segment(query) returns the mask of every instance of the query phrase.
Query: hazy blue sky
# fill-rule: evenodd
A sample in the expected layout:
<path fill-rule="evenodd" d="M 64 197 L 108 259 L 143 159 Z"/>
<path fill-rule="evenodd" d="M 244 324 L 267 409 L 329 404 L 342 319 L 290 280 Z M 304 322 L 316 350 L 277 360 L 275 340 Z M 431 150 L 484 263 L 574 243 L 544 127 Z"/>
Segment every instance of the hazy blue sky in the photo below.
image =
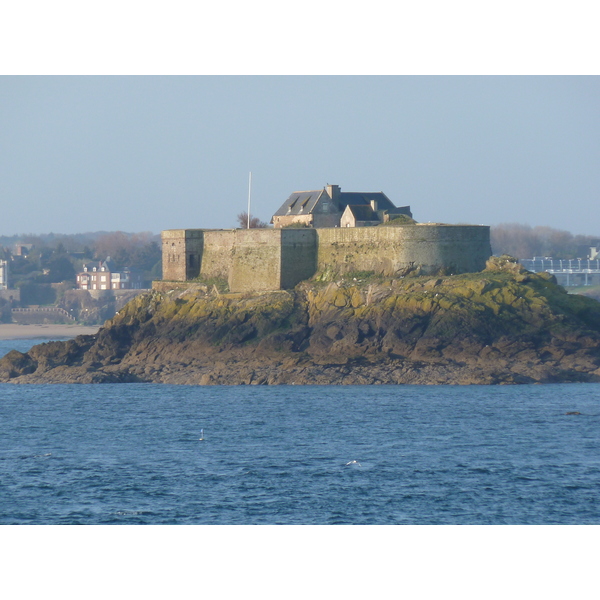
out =
<path fill-rule="evenodd" d="M 117 230 L 158 232 L 170 228 L 228 228 L 236 225 L 236 214 L 246 209 L 249 171 L 253 173 L 253 213 L 267 221 L 291 192 L 338 184 L 346 191 L 384 191 L 396 205 L 410 205 L 417 221 L 488 224 L 519 222 L 599 235 L 598 204 L 600 197 L 600 81 L 599 77 L 280 76 L 105 77 L 5 76 L 0 77 L 0 234 Z"/>

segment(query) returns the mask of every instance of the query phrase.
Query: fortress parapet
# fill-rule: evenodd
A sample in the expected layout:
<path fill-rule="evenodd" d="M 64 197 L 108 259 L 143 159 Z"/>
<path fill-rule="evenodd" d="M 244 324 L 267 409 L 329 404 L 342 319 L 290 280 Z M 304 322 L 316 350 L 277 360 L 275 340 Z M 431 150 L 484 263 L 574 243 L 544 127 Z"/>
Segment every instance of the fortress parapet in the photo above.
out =
<path fill-rule="evenodd" d="M 250 229 L 216 230 L 189 229 L 167 230 L 162 232 L 163 261 L 163 281 L 189 281 L 199 277 L 227 279 L 231 292 L 262 291 L 289 289 L 318 272 L 328 272 L 342 275 L 349 272 L 366 271 L 392 276 L 417 268 L 424 274 L 477 272 L 483 270 L 491 252 L 489 227 L 477 225 L 416 224 L 397 227 L 371 227 L 284 229 Z"/>

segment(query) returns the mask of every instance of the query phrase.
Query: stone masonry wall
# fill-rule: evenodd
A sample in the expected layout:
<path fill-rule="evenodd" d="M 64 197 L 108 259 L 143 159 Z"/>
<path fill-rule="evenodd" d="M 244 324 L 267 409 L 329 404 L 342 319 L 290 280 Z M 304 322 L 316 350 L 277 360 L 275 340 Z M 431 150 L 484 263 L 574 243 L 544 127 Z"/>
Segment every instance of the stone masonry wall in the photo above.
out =
<path fill-rule="evenodd" d="M 10 301 L 13 301 L 17 303 L 20 302 L 20 289 L 5 289 L 0 291 L 0 298 Z"/>
<path fill-rule="evenodd" d="M 198 276 L 200 271 L 200 261 L 203 253 L 204 239 L 204 230 L 180 229 L 178 230 L 167 230 L 162 232 L 163 280 L 180 281 L 184 281 L 192 279 Z"/>
<path fill-rule="evenodd" d="M 229 286 L 231 291 L 237 292 L 276 290 L 281 288 L 281 236 L 282 230 L 268 229 L 235 230 L 235 241 L 232 253 L 232 266 L 229 276 Z"/>
<path fill-rule="evenodd" d="M 316 229 L 250 229 L 250 230 L 233 230 L 233 246 L 231 254 L 231 268 L 229 274 L 229 287 L 232 292 L 267 291 L 292 288 L 302 280 L 310 278 L 316 271 Z"/>
<path fill-rule="evenodd" d="M 420 266 L 423 274 L 434 273 L 442 270 L 450 274 L 482 271 L 485 267 L 485 263 L 491 254 L 488 226 L 419 224 L 396 227 L 380 227 L 317 229 L 318 247 L 317 270 L 322 271 L 332 271 L 341 274 L 354 271 L 374 271 L 389 276 L 400 273 L 409 268 Z"/>
<path fill-rule="evenodd" d="M 352 271 L 373 271 L 391 277 L 417 267 L 425 274 L 433 274 L 441 271 L 450 274 L 482 271 L 491 253 L 489 226 L 419 224 L 393 227 L 299 229 L 175 230 L 163 231 L 163 281 L 188 281 L 198 276 L 227 278 L 231 292 L 266 291 L 291 288 L 301 281 L 310 278 L 317 271 L 326 271 L 341 275 Z"/>
<path fill-rule="evenodd" d="M 314 275 L 317 269 L 317 229 L 282 229 L 281 232 L 281 289 L 291 289 L 301 281 L 308 279 Z"/>
<path fill-rule="evenodd" d="M 232 267 L 232 258 L 236 237 L 236 230 L 204 230 L 204 248 L 201 263 L 200 274 L 206 278 L 217 278 L 228 280 Z"/>

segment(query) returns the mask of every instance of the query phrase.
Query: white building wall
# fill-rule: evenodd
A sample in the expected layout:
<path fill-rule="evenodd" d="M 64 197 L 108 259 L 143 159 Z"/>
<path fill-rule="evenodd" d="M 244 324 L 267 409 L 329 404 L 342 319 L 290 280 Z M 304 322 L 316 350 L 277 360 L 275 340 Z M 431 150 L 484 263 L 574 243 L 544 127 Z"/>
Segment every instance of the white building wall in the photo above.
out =
<path fill-rule="evenodd" d="M 8 275 L 9 267 L 8 262 L 4 260 L 0 260 L 0 290 L 4 290 L 8 289 Z"/>

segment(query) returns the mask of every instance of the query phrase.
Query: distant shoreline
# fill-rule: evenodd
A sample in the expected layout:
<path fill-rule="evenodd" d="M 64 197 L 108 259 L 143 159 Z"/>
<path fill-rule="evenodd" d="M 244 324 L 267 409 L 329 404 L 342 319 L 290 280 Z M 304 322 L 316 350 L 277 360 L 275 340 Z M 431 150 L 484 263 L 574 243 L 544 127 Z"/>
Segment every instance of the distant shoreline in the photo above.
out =
<path fill-rule="evenodd" d="M 14 324 L 0 324 L 0 340 L 32 339 L 41 338 L 50 340 L 61 338 L 74 338 L 80 335 L 92 335 L 97 333 L 101 326 L 88 326 L 64 324 L 40 324 L 22 325 Z"/>

